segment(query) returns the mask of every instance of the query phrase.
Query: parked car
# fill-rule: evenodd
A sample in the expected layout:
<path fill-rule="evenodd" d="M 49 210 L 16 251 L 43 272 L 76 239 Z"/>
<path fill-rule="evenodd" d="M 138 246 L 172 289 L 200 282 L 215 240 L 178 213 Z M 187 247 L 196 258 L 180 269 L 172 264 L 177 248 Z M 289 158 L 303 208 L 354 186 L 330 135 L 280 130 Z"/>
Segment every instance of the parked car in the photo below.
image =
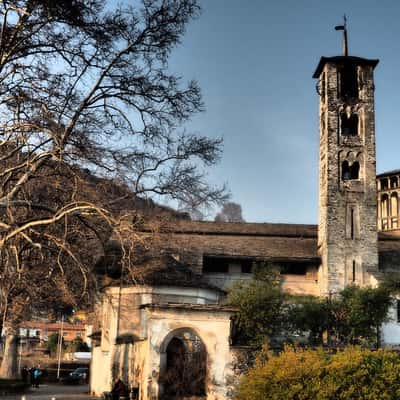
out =
<path fill-rule="evenodd" d="M 80 367 L 71 372 L 70 372 L 68 376 L 64 378 L 61 379 L 62 383 L 69 384 L 76 384 L 85 383 L 88 381 L 89 373 L 89 369 L 84 367 Z"/>

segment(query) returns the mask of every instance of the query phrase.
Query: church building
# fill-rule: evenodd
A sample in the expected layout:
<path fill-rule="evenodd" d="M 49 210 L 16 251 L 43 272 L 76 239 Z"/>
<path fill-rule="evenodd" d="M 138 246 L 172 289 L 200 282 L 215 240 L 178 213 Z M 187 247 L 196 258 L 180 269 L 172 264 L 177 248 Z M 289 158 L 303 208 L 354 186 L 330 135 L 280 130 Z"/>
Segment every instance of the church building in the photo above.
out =
<path fill-rule="evenodd" d="M 399 188 L 400 170 L 376 175 L 374 89 L 374 72 L 379 60 L 348 56 L 346 43 L 344 55 L 321 58 L 313 75 L 316 80 L 319 98 L 319 225 L 202 222 L 179 220 L 165 224 L 158 234 L 159 255 L 148 269 L 139 285 L 127 287 L 109 287 L 104 294 L 92 355 L 91 392 L 97 395 L 110 390 L 116 377 L 120 377 L 143 400 L 163 399 L 177 394 L 174 384 L 180 378 L 192 382 L 193 386 L 186 394 L 200 399 L 227 400 L 232 398 L 232 384 L 240 373 L 238 350 L 230 343 L 230 319 L 234 311 L 220 304 L 225 290 L 237 280 L 250 279 L 253 262 L 264 261 L 279 265 L 283 279 L 283 288 L 289 292 L 319 296 L 334 295 L 348 285 L 377 286 L 384 276 L 400 269 Z M 400 347 L 400 326 L 397 320 L 397 311 L 393 309 L 393 321 L 383 327 L 382 337 L 386 346 Z M 196 370 L 184 378 L 177 370 L 180 356 L 195 360 Z M 151 231 L 143 228 L 141 235 L 151 237 Z"/>

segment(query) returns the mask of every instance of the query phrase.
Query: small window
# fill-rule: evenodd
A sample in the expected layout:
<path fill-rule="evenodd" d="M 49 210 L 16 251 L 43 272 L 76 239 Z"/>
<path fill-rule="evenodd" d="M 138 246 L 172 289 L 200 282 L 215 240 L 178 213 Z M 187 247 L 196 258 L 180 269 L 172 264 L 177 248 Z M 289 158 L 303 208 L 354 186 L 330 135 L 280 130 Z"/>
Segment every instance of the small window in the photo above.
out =
<path fill-rule="evenodd" d="M 242 273 L 246 274 L 250 274 L 252 271 L 253 262 L 254 260 L 250 258 L 233 258 L 223 257 L 203 256 L 203 273 L 215 273 L 234 274 L 238 274 Z"/>
<path fill-rule="evenodd" d="M 394 189 L 398 187 L 398 178 L 396 177 L 391 177 L 390 180 L 390 186 L 393 190 Z"/>
<path fill-rule="evenodd" d="M 348 203 L 346 207 L 346 224 L 345 235 L 346 239 L 355 240 L 360 239 L 359 213 L 358 206 L 355 204 Z"/>
<path fill-rule="evenodd" d="M 351 235 L 350 235 L 352 240 L 354 239 L 355 225 L 355 215 L 354 217 L 355 212 L 354 208 L 351 208 L 351 222 L 350 220 L 351 226 Z"/>
<path fill-rule="evenodd" d="M 350 179 L 350 169 L 349 164 L 347 160 L 344 160 L 342 164 L 342 180 L 345 181 Z"/>
<path fill-rule="evenodd" d="M 308 265 L 306 263 L 296 262 L 286 262 L 280 264 L 280 270 L 281 274 L 288 275 L 306 275 Z"/>
<path fill-rule="evenodd" d="M 206 256 L 204 257 L 203 258 L 203 273 L 228 273 L 229 271 L 229 260 L 225 258 L 219 257 L 210 257 Z"/>
<path fill-rule="evenodd" d="M 350 167 L 350 179 L 355 180 L 359 179 L 359 173 L 360 167 L 358 162 L 356 160 Z"/>
<path fill-rule="evenodd" d="M 252 260 L 248 259 L 246 260 L 242 260 L 241 263 L 241 272 L 244 273 L 248 274 L 252 272 L 252 267 L 253 263 Z"/>

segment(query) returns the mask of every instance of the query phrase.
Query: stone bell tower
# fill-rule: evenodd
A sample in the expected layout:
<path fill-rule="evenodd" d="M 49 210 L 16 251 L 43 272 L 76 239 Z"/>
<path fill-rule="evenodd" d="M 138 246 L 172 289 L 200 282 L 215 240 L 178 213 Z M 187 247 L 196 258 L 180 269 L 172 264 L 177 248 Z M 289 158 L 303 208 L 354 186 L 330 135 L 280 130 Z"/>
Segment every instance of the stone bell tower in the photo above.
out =
<path fill-rule="evenodd" d="M 374 86 L 373 71 L 379 61 L 351 56 L 347 54 L 347 34 L 345 25 L 335 28 L 344 30 L 344 56 L 322 57 L 312 78 L 318 79 L 317 90 L 319 97 L 319 138 L 320 142 L 319 175 L 319 204 L 318 249 L 321 260 L 319 275 L 320 295 L 335 294 L 349 284 L 364 286 L 374 284 L 373 274 L 378 268 L 377 228 L 375 131 L 374 120 Z"/>

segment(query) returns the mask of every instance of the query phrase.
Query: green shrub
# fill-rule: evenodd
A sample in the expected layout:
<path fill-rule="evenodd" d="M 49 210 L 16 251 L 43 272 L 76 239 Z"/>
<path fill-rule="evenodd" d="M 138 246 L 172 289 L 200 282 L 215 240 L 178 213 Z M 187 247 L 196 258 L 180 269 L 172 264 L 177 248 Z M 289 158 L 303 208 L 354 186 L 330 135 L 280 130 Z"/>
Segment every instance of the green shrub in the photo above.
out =
<path fill-rule="evenodd" d="M 82 339 L 83 338 L 77 337 L 69 343 L 67 347 L 66 352 L 70 353 L 79 352 L 86 352 L 90 351 L 90 349 L 85 341 L 84 343 Z"/>
<path fill-rule="evenodd" d="M 255 365 L 241 380 L 236 392 L 236 400 L 338 400 L 342 399 L 351 400 L 396 400 L 400 398 L 400 357 L 397 353 L 385 350 L 372 351 L 355 347 L 350 347 L 333 354 L 328 354 L 321 349 L 310 350 L 287 347 L 278 356 L 268 352 L 260 355 Z"/>
<path fill-rule="evenodd" d="M 281 278 L 278 269 L 270 264 L 262 264 L 253 267 L 253 279 L 248 281 L 239 281 L 232 287 L 228 295 L 228 304 L 237 310 L 233 318 L 233 330 L 232 339 L 235 344 L 248 345 L 260 348 L 265 342 L 269 342 L 271 338 L 281 335 L 285 328 L 288 303 L 288 295 L 281 290 Z"/>

